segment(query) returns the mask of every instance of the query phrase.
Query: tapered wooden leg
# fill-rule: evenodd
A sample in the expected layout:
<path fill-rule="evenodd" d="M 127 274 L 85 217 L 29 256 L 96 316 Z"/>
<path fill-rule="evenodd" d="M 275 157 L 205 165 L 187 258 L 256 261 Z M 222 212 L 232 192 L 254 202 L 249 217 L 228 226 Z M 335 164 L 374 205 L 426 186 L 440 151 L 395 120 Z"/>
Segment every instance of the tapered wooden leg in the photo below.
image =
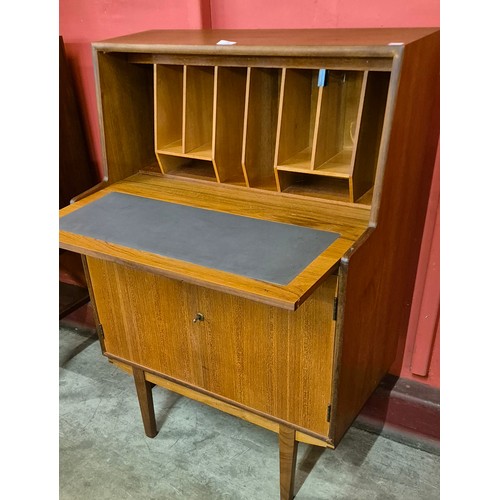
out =
<path fill-rule="evenodd" d="M 294 485 L 296 465 L 297 451 L 296 431 L 289 427 L 280 424 L 279 429 L 279 443 L 280 465 L 280 496 L 281 500 L 291 500 L 294 496 Z"/>
<path fill-rule="evenodd" d="M 144 371 L 133 367 L 133 373 L 138 399 L 145 431 L 146 435 L 151 438 L 155 437 L 158 433 L 156 423 L 153 403 L 152 390 L 153 384 L 146 380 Z"/>

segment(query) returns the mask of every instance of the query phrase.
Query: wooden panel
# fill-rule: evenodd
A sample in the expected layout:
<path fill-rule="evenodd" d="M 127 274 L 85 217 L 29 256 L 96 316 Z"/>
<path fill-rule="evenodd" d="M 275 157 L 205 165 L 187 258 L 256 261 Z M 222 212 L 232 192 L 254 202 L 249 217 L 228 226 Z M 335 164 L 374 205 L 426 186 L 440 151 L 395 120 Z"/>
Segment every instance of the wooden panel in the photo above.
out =
<path fill-rule="evenodd" d="M 390 71 L 392 67 L 392 56 L 398 52 L 399 48 L 390 47 L 386 50 L 363 58 L 358 57 L 352 52 L 348 53 L 342 48 L 338 57 L 322 52 L 326 55 L 291 57 L 272 55 L 263 57 L 244 55 L 239 56 L 226 52 L 223 57 L 219 55 L 202 55 L 163 53 L 143 53 L 131 52 L 124 55 L 127 61 L 136 64 L 185 64 L 195 66 L 219 66 L 242 67 L 281 68 L 285 67 L 302 68 L 308 69 L 313 68 L 317 69 L 331 67 L 341 70 L 354 70 L 361 71 L 365 70 Z M 124 47 L 119 47 L 122 52 Z"/>
<path fill-rule="evenodd" d="M 353 240 L 358 239 L 367 226 L 370 214 L 369 208 L 320 200 L 300 199 L 296 197 L 275 193 L 244 190 L 231 186 L 196 183 L 196 187 L 191 182 L 167 179 L 138 174 L 109 188 L 106 192 L 115 191 L 135 193 L 153 198 L 210 209 L 281 222 L 285 222 L 339 232 L 346 238 Z M 68 213 L 81 205 L 74 207 L 66 207 L 61 213 Z M 192 196 L 193 189 L 196 189 L 197 197 Z"/>
<path fill-rule="evenodd" d="M 175 142 L 181 142 L 182 134 L 182 124 L 183 110 L 182 106 L 183 86 L 183 66 L 173 66 L 155 65 L 155 107 L 156 149 L 166 149 Z"/>
<path fill-rule="evenodd" d="M 279 444 L 280 466 L 280 500 L 292 500 L 294 497 L 294 490 L 297 450 L 296 433 L 294 429 L 289 428 L 286 426 L 280 426 L 279 431 Z"/>
<path fill-rule="evenodd" d="M 242 155 L 243 129 L 247 68 L 235 68 L 217 67 L 215 79 L 214 120 L 214 132 L 213 141 L 214 163 L 220 182 L 230 182 L 244 184 L 244 177 L 241 159 Z"/>
<path fill-rule="evenodd" d="M 318 108 L 318 117 L 312 159 L 313 167 L 322 173 L 334 176 L 348 178 L 352 173 L 352 161 L 354 145 L 356 143 L 362 87 L 363 76 L 362 72 L 349 72 L 329 71 L 328 84 L 320 89 L 320 98 L 321 104 Z"/>
<path fill-rule="evenodd" d="M 183 153 L 189 153 L 198 148 L 202 148 L 207 151 L 206 158 L 211 159 L 212 130 L 213 112 L 214 78 L 214 67 L 208 67 L 185 66 L 184 83 L 184 100 L 183 145 Z"/>
<path fill-rule="evenodd" d="M 157 162 L 154 151 L 154 110 L 153 87 L 153 66 L 134 65 L 127 63 L 122 59 L 109 54 L 96 53 L 98 67 L 97 82 L 97 92 L 100 103 L 100 117 L 103 135 L 104 134 L 106 177 L 111 183 L 131 175 L 141 169 Z"/>
<path fill-rule="evenodd" d="M 340 237 L 308 267 L 288 285 L 280 286 L 206 268 L 109 243 L 60 231 L 60 244 L 62 248 L 119 262 L 126 262 L 139 268 L 146 269 L 168 276 L 178 278 L 266 303 L 292 309 L 296 309 L 337 265 L 340 259 L 367 225 L 368 209 L 341 205 L 323 201 L 284 196 L 277 193 L 250 190 L 244 191 L 236 187 L 219 185 L 212 183 L 196 183 L 197 197 L 193 196 L 193 183 L 139 174 L 128 181 L 120 182 L 60 211 L 61 217 L 112 191 L 121 192 L 184 204 L 275 221 L 301 225 L 341 233 Z"/>
<path fill-rule="evenodd" d="M 267 415 L 263 415 L 259 412 L 252 409 L 235 405 L 207 393 L 207 392 L 194 389 L 184 384 L 177 383 L 156 374 L 146 372 L 146 380 L 166 389 L 232 415 L 276 433 L 279 432 L 280 421 Z M 326 437 L 316 436 L 312 433 L 308 433 L 305 429 L 299 430 L 295 427 L 297 441 L 316 446 L 331 448 L 333 447 Z M 112 363 L 129 374 L 132 374 L 132 366 L 123 362 L 110 357 Z"/>
<path fill-rule="evenodd" d="M 369 72 L 367 77 L 363 108 L 360 122 L 358 136 L 353 173 L 353 192 L 352 201 L 355 201 L 364 194 L 373 186 L 384 120 L 390 74 L 382 72 Z"/>
<path fill-rule="evenodd" d="M 397 103 L 394 107 L 385 169 L 376 190 L 383 186 L 378 211 L 376 205 L 372 217 L 376 218 L 368 238 L 343 258 L 340 273 L 340 302 L 336 354 L 339 377 L 334 393 L 332 430 L 334 442 L 338 442 L 394 360 L 399 334 L 407 329 L 419 252 L 419 244 L 423 229 L 438 140 L 439 120 L 439 34 L 437 33 L 405 48 L 400 77 Z M 363 314 L 359 314 L 359 307 L 363 307 Z"/>
<path fill-rule="evenodd" d="M 327 407 L 330 401 L 334 338 L 332 315 L 336 277 L 329 278 L 295 313 L 195 286 L 97 259 L 89 258 L 88 263 L 98 313 L 105 335 L 107 352 L 119 357 L 294 424 L 325 436 L 328 430 Z M 204 320 L 193 323 L 196 313 L 203 313 Z"/>
<path fill-rule="evenodd" d="M 434 32 L 435 28 L 367 28 L 363 29 L 300 29 L 278 30 L 269 29 L 235 30 L 223 29 L 219 30 L 152 30 L 118 37 L 93 44 L 103 49 L 127 50 L 133 52 L 148 51 L 163 52 L 167 47 L 170 52 L 180 54 L 213 54 L 228 55 L 232 54 L 253 55 L 292 55 L 309 57 L 334 50 L 348 49 L 349 53 L 359 57 L 365 57 L 390 53 L 394 48 L 390 43 L 406 44 Z M 237 45 L 226 47 L 216 46 L 217 42 L 222 39 L 237 41 Z"/>
<path fill-rule="evenodd" d="M 280 107 L 278 119 L 278 140 L 275 161 L 277 165 L 286 164 L 295 164 L 299 163 L 310 167 L 312 142 L 318 98 L 317 76 L 318 72 L 311 70 L 301 70 L 285 68 L 282 76 L 280 100 Z"/>
<path fill-rule="evenodd" d="M 314 135 L 312 158 L 312 167 L 315 168 L 322 164 L 342 150 L 342 142 L 343 136 L 341 127 L 344 121 L 345 109 L 345 99 L 343 99 L 343 88 L 342 83 L 338 79 L 330 78 L 328 85 L 319 88 L 319 98 L 318 113 Z"/>
<path fill-rule="evenodd" d="M 156 423 L 152 393 L 153 384 L 146 380 L 144 371 L 133 367 L 133 375 L 135 383 L 138 400 L 143 421 L 144 429 L 147 436 L 151 438 L 155 437 L 158 433 Z"/>
<path fill-rule="evenodd" d="M 104 192 L 117 191 L 272 220 L 301 224 L 340 232 L 343 236 L 287 286 L 276 286 L 62 232 L 61 246 L 105 260 L 89 259 L 96 300 L 105 329 L 107 353 L 188 386 L 196 393 L 221 398 L 223 403 L 271 420 L 338 442 L 394 359 L 398 338 L 407 326 L 427 197 L 438 134 L 439 92 L 439 35 L 431 30 L 330 30 L 282 32 L 149 32 L 93 45 L 116 53 L 99 54 L 103 102 L 101 115 L 112 182 L 152 163 L 151 70 L 139 62 L 175 62 L 185 66 L 182 133 L 159 154 L 167 178 L 139 176 L 113 185 Z M 252 186 L 251 174 L 239 171 L 241 161 L 246 162 L 247 151 L 258 165 L 256 187 L 264 187 L 269 169 L 264 159 L 272 144 L 252 153 L 241 139 L 263 140 L 258 121 L 273 129 L 273 116 L 250 123 L 251 81 L 247 86 L 247 109 L 242 113 L 245 67 L 262 62 L 262 68 L 248 70 L 262 76 L 261 89 L 253 92 L 264 102 L 275 98 L 264 80 L 264 67 L 284 67 L 277 124 L 279 142 L 274 151 L 275 175 L 282 193 L 251 193 L 233 186 L 217 185 L 204 167 L 217 155 L 217 180 Z M 317 106 L 327 102 L 330 89 L 316 89 L 317 68 L 366 69 L 362 92 L 366 101 L 360 116 L 356 102 L 359 80 L 342 96 L 331 95 L 331 106 L 323 116 Z M 333 280 L 328 278 L 340 263 L 339 321 L 337 334 L 332 327 Z M 215 103 L 224 103 L 224 109 L 213 114 L 213 65 L 234 84 L 216 90 Z M 369 231 L 366 210 L 342 202 L 360 199 L 369 204 L 373 192 Z M 341 120 L 331 135 L 320 132 L 336 116 Z M 215 47 L 215 41 L 222 38 L 239 41 L 234 47 Z M 206 179 L 184 183 L 170 180 L 179 174 Z M 69 213 L 104 193 L 99 193 L 60 213 Z M 332 402 L 332 422 L 326 422 L 326 407 Z M 203 313 L 204 321 L 191 322 L 197 312 Z M 241 116 L 247 119 L 244 135 Z M 386 72 L 394 60 L 393 74 Z M 307 201 L 306 196 L 326 199 Z M 378 170 L 373 189 L 375 166 Z"/>
<path fill-rule="evenodd" d="M 266 189 L 277 189 L 273 168 L 276 143 L 277 124 L 281 70 L 261 68 L 249 68 L 246 93 L 246 103 L 244 140 L 243 149 L 243 165 L 249 187 L 256 187 Z"/>
<path fill-rule="evenodd" d="M 314 171 L 306 173 L 302 172 L 295 172 L 287 166 L 285 167 L 280 167 L 277 172 L 281 191 L 286 193 L 330 200 L 339 200 L 349 202 L 349 187 L 348 180 L 341 178 L 337 175 L 333 176 L 323 176 Z"/>
<path fill-rule="evenodd" d="M 367 72 L 348 71 L 343 73 L 345 80 L 345 110 L 344 121 L 342 125 L 343 136 L 342 141 L 342 149 L 353 149 L 356 138 L 356 132 L 359 124 L 362 106 L 365 96 L 364 89 L 366 82 Z M 386 73 L 387 79 L 390 77 L 389 73 Z"/>
<path fill-rule="evenodd" d="M 168 176 L 178 176 L 186 178 L 190 178 L 199 179 L 207 181 L 217 181 L 212 161 L 202 160 L 181 156 L 168 155 L 159 153 L 158 158 L 160 164 L 163 172 Z"/>

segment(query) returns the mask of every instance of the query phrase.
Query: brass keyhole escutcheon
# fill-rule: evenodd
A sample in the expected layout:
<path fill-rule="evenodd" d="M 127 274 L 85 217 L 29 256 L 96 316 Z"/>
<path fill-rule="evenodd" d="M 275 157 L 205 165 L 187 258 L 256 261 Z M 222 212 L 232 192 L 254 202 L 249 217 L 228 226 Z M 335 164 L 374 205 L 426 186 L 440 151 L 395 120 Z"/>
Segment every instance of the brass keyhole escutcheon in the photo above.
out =
<path fill-rule="evenodd" d="M 196 322 L 204 321 L 204 315 L 201 313 L 196 313 L 194 320 L 193 318 L 193 323 L 198 323 Z"/>

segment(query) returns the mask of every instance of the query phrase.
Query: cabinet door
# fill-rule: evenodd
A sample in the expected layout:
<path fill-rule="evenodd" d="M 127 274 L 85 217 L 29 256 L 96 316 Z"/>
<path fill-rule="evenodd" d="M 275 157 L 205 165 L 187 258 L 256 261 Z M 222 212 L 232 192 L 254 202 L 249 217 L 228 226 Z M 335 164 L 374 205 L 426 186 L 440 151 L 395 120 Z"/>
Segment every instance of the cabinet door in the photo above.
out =
<path fill-rule="evenodd" d="M 332 319 L 336 277 L 329 278 L 294 312 L 261 304 L 250 300 L 159 276 L 105 261 L 88 258 L 88 264 L 98 315 L 104 331 L 106 352 L 227 399 L 249 408 L 300 426 L 322 435 L 328 434 L 327 410 L 331 395 L 333 360 L 334 323 Z M 204 319 L 194 321 L 200 313 Z"/>

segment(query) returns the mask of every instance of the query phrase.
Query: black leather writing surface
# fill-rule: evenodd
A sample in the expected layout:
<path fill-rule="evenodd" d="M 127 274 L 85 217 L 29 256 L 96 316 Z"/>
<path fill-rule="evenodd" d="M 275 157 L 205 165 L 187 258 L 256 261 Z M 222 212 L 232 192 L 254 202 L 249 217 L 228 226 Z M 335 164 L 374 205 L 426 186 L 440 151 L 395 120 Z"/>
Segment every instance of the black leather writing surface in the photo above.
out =
<path fill-rule="evenodd" d="M 61 230 L 144 251 L 259 280 L 282 285 L 288 284 L 294 278 L 340 236 L 339 234 L 294 225 L 261 220 L 120 193 L 111 193 L 61 218 L 60 223 Z"/>

